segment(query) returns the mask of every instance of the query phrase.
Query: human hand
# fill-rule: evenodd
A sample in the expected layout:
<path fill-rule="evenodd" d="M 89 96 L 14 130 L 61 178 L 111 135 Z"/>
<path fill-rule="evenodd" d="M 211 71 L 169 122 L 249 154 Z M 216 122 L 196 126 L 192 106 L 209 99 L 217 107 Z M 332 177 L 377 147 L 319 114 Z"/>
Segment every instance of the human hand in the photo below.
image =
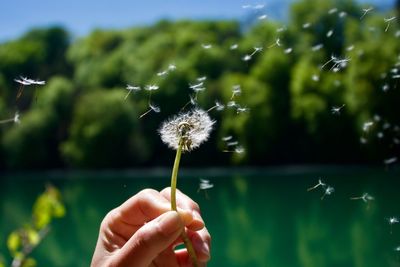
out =
<path fill-rule="evenodd" d="M 110 266 L 117 267 L 187 267 L 191 266 L 190 258 L 186 249 L 174 250 L 176 246 L 182 242 L 180 235 L 182 231 L 186 231 L 193 244 L 200 266 L 206 266 L 206 262 L 210 259 L 210 246 L 211 238 L 200 215 L 199 206 L 189 197 L 177 190 L 177 200 L 178 212 L 171 211 L 170 202 L 170 187 L 159 192 L 151 189 L 146 189 L 133 196 L 120 206 L 109 212 L 102 221 L 95 251 L 92 260 L 91 267 L 106 267 Z"/>

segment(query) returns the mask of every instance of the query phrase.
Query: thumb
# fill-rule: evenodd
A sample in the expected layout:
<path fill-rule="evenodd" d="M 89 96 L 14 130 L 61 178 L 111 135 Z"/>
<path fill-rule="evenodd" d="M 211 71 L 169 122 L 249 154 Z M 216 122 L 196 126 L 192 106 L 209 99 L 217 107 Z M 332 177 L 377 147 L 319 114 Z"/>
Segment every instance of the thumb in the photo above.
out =
<path fill-rule="evenodd" d="M 184 224 L 177 212 L 173 211 L 170 211 L 165 213 L 141 227 L 127 242 L 117 255 L 116 261 L 118 262 L 117 266 L 130 266 L 145 267 L 149 266 L 154 259 L 163 251 L 167 249 L 179 236 L 184 229 Z"/>

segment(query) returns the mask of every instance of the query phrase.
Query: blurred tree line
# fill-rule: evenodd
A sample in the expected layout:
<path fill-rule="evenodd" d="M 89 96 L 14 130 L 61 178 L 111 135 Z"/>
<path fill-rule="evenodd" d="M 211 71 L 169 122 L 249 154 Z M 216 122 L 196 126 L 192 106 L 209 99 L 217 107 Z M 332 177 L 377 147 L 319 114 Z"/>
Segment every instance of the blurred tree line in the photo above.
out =
<path fill-rule="evenodd" d="M 226 104 L 232 99 L 232 88 L 239 84 L 242 89 L 241 95 L 235 97 L 236 102 L 250 111 L 238 114 L 235 109 L 227 107 L 222 111 L 213 110 L 209 113 L 217 122 L 210 141 L 184 160 L 184 165 L 226 165 L 232 163 L 255 165 L 316 163 L 381 163 L 383 159 L 398 155 L 400 96 L 398 79 L 393 78 L 399 68 L 400 34 L 396 20 L 388 26 L 385 19 L 392 15 L 380 13 L 376 10 L 365 15 L 362 7 L 352 1 L 303 0 L 292 5 L 290 19 L 285 25 L 276 22 L 259 21 L 246 31 L 238 21 L 162 21 L 152 26 L 119 30 L 96 30 L 86 37 L 73 40 L 67 31 L 59 27 L 32 30 L 19 39 L 0 44 L 0 119 L 11 117 L 18 110 L 21 115 L 21 124 L 0 124 L 0 169 L 86 168 L 112 168 L 167 165 L 172 164 L 173 154 L 160 140 L 157 130 L 162 121 L 181 110 L 193 92 L 188 85 L 197 83 L 197 78 L 206 76 L 205 91 L 198 93 L 198 105 L 205 109 L 211 108 L 216 101 Z M 21 76 L 47 81 L 45 86 L 25 86 L 22 97 L 15 99 L 19 86 L 14 80 Z M 159 106 L 162 111 L 139 118 L 148 108 L 149 93 L 142 88 L 156 83 L 160 88 L 151 95 L 151 101 Z M 221 138 L 230 135 L 245 149 L 243 153 L 222 153 L 229 149 Z M 333 63 L 320 69 L 332 56 L 349 59 L 338 70 L 332 67 Z M 141 86 L 142 90 L 132 94 L 125 100 L 127 84 Z M 254 47 L 264 47 L 263 51 L 254 54 L 250 60 L 244 62 L 243 57 L 253 52 Z M 168 68 L 173 63 L 177 68 L 162 76 L 156 74 Z M 374 125 L 367 132 L 362 126 L 372 120 Z M 331 111 L 332 107 L 344 105 L 339 114 Z M 205 44 L 213 44 L 208 50 Z"/>

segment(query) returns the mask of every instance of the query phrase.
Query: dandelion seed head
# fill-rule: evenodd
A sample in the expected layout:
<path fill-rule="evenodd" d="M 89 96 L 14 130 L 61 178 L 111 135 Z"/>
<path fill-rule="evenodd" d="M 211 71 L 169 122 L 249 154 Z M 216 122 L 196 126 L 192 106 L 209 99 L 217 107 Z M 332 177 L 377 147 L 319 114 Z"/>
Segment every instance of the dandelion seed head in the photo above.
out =
<path fill-rule="evenodd" d="M 177 150 L 179 146 L 179 142 L 182 141 L 182 151 L 190 151 L 200 146 L 203 142 L 207 141 L 210 133 L 215 122 L 209 117 L 208 113 L 200 109 L 196 108 L 186 113 L 179 114 L 164 122 L 159 129 L 159 133 L 163 142 L 173 149 Z"/>

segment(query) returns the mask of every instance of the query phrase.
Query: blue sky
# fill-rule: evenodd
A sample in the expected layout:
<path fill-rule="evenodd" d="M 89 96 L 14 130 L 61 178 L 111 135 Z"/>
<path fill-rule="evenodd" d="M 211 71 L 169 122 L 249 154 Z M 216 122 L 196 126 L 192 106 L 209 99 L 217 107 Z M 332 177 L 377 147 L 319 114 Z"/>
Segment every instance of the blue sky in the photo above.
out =
<path fill-rule="evenodd" d="M 78 36 L 86 34 L 95 28 L 120 28 L 132 26 L 149 24 L 163 18 L 172 19 L 188 18 L 201 19 L 207 18 L 209 19 L 242 18 L 246 15 L 246 11 L 242 7 L 242 5 L 249 4 L 266 4 L 265 13 L 268 14 L 268 7 L 276 9 L 276 5 L 283 5 L 283 9 L 293 0 L 271 0 L 257 1 L 251 0 L 247 1 L 243 0 L 201 0 L 197 1 L 187 0 L 146 0 L 142 1 L 134 0 L 52 0 L 1 0 L 0 9 L 0 42 L 19 37 L 23 33 L 34 27 L 44 27 L 54 25 L 60 25 L 65 27 L 73 33 Z M 394 2 L 394 0 L 371 0 L 368 2 L 390 3 Z"/>

